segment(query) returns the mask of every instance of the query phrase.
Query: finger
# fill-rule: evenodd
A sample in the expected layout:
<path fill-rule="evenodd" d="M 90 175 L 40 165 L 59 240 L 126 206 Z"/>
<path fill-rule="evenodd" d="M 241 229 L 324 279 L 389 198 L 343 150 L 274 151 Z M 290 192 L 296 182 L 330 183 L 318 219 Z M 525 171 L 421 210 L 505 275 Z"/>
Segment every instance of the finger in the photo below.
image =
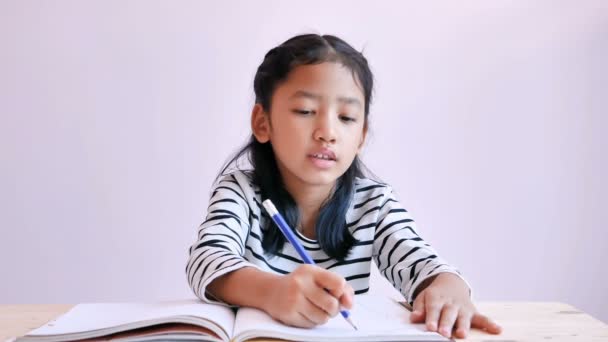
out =
<path fill-rule="evenodd" d="M 337 315 L 339 311 L 340 305 L 339 300 L 322 288 L 318 287 L 311 287 L 304 292 L 304 296 L 313 304 L 322 310 L 328 315 L 332 317 Z"/>
<path fill-rule="evenodd" d="M 458 338 L 465 338 L 469 331 L 471 324 L 471 319 L 472 315 L 469 313 L 465 313 L 461 312 L 458 316 L 455 328 L 456 328 L 455 332 L 455 336 Z"/>
<path fill-rule="evenodd" d="M 345 292 L 347 283 L 345 279 L 341 276 L 330 271 L 323 269 L 319 267 L 316 267 L 314 277 L 315 283 L 319 286 L 325 289 L 335 297 L 340 299 Z"/>
<path fill-rule="evenodd" d="M 493 334 L 501 334 L 502 329 L 499 325 L 486 316 L 481 314 L 477 313 L 472 316 L 471 322 L 471 326 L 475 328 L 481 329 Z"/>
<path fill-rule="evenodd" d="M 323 310 L 310 301 L 311 300 L 306 299 L 306 301 L 302 305 L 299 312 L 310 321 L 317 325 L 326 323 L 330 319 L 329 315 Z"/>
<path fill-rule="evenodd" d="M 428 294 L 430 293 L 425 293 L 425 302 L 426 322 L 426 326 L 429 331 L 437 331 L 438 323 L 439 318 L 441 309 L 443 307 L 443 303 L 439 297 Z"/>
<path fill-rule="evenodd" d="M 418 295 L 413 304 L 412 313 L 410 317 L 411 322 L 414 323 L 420 323 L 424 322 L 425 314 L 425 299 L 424 292 L 423 292 L 419 295 Z"/>
<path fill-rule="evenodd" d="M 354 304 L 354 289 L 347 282 L 345 286 L 346 288 L 344 293 L 339 299 L 339 307 L 345 309 L 350 310 L 353 308 Z"/>
<path fill-rule="evenodd" d="M 294 324 L 289 324 L 297 327 L 308 328 L 314 328 L 317 324 L 311 320 L 305 315 L 301 313 L 297 313 L 297 317 L 293 323 Z"/>
<path fill-rule="evenodd" d="M 316 324 L 307 318 L 299 312 L 293 312 L 292 314 L 285 316 L 276 318 L 279 322 L 287 326 L 290 326 L 304 328 L 312 328 L 316 326 Z"/>
<path fill-rule="evenodd" d="M 458 315 L 459 307 L 452 304 L 447 304 L 442 307 L 439 323 L 439 327 L 438 332 L 442 335 L 449 338 L 451 337 L 454 324 Z"/>

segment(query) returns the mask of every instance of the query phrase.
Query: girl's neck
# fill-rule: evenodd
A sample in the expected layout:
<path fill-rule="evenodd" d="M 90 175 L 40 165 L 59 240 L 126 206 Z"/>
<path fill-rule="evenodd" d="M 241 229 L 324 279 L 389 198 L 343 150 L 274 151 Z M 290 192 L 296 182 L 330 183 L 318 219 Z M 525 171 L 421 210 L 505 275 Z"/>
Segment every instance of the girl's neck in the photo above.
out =
<path fill-rule="evenodd" d="M 291 195 L 299 208 L 300 216 L 300 220 L 298 229 L 307 237 L 312 239 L 316 239 L 315 225 L 321 205 L 325 202 L 330 195 L 333 189 L 333 185 L 322 185 L 314 186 L 299 184 L 285 184 L 286 189 Z"/>

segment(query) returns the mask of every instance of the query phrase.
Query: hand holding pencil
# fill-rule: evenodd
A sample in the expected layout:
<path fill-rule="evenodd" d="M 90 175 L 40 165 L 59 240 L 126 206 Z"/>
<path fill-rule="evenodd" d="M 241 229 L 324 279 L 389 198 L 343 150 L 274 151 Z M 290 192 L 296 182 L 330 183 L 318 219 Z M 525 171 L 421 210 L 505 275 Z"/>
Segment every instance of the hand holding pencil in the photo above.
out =
<path fill-rule="evenodd" d="M 313 327 L 326 322 L 332 317 L 340 313 L 354 329 L 357 329 L 352 320 L 348 310 L 352 308 L 354 296 L 354 291 L 344 278 L 328 270 L 315 266 L 314 262 L 306 252 L 282 217 L 278 212 L 270 200 L 264 200 L 263 206 L 306 264 L 299 267 L 289 274 L 282 277 L 275 288 L 276 292 L 274 297 L 277 298 L 275 305 L 270 305 L 268 311 L 272 316 L 285 324 L 303 327 Z"/>
<path fill-rule="evenodd" d="M 352 308 L 354 293 L 349 285 L 342 285 L 342 278 L 331 272 L 314 265 L 302 265 L 289 274 L 279 277 L 272 287 L 273 295 L 273 301 L 269 302 L 265 309 L 272 317 L 286 325 L 307 328 L 311 328 L 326 323 L 330 318 L 340 314 L 340 307 Z"/>

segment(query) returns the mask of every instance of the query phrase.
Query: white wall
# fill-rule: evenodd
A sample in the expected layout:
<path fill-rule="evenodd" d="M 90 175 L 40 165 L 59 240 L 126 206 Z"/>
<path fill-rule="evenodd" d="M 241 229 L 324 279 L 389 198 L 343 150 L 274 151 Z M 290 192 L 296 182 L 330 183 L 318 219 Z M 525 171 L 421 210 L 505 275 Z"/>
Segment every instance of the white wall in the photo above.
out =
<path fill-rule="evenodd" d="M 465 274 L 474 287 L 476 300 L 535 300 L 568 302 L 608 322 L 607 229 L 607 163 L 608 9 L 605 1 L 472 1 L 442 3 L 322 1 L 293 2 L 105 1 L 15 1 L 0 1 L 0 270 L 0 303 L 72 303 L 88 301 L 150 300 L 191 296 L 184 274 L 187 251 L 205 214 L 209 187 L 221 164 L 247 137 L 254 71 L 267 50 L 295 34 L 309 32 L 338 34 L 366 54 L 378 81 L 371 115 L 373 134 L 363 158 L 378 175 L 394 186 L 420 226 L 420 233 Z"/>

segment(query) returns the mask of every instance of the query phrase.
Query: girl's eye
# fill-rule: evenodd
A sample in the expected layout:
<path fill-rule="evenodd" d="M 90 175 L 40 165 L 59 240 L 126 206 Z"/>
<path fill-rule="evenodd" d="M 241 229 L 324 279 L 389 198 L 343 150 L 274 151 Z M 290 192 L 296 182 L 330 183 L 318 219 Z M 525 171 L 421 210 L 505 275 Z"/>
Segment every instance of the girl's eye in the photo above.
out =
<path fill-rule="evenodd" d="M 353 118 L 348 116 L 341 115 L 343 116 L 340 116 L 340 119 L 344 122 L 353 122 L 357 121 Z"/>
<path fill-rule="evenodd" d="M 304 110 L 294 109 L 293 112 L 299 114 L 303 115 L 307 115 L 313 113 L 314 113 L 314 111 Z"/>

